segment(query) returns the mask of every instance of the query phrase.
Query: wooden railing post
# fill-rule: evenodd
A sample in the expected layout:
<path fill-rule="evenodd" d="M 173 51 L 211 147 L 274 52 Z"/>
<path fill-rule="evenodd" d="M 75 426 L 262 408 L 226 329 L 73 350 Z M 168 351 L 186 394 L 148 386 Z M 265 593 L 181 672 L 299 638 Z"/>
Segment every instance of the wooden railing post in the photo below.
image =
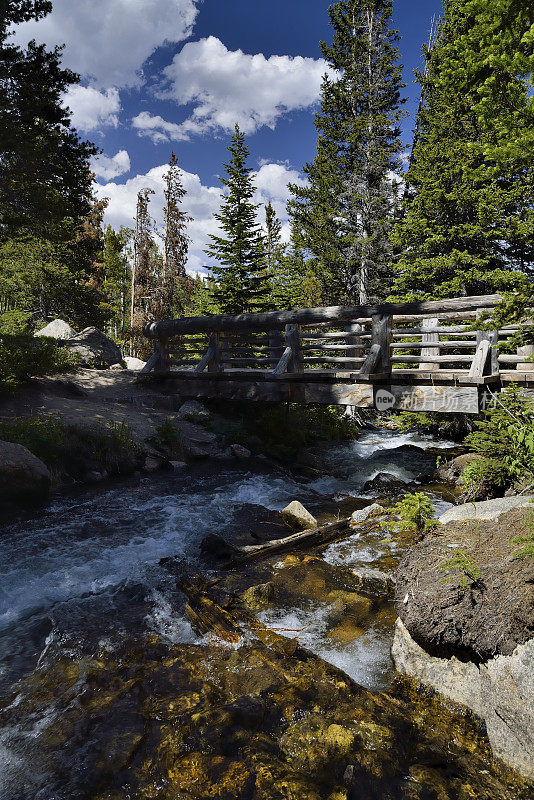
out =
<path fill-rule="evenodd" d="M 499 335 L 497 331 L 477 331 L 476 341 L 477 347 L 469 373 L 469 378 L 482 381 L 486 377 L 498 377 L 500 372 L 499 366 L 498 341 Z"/>
<path fill-rule="evenodd" d="M 427 347 L 423 347 L 421 351 L 421 356 L 431 358 L 441 355 L 439 347 L 431 346 Z M 422 340 L 423 344 L 434 345 L 439 343 L 439 333 L 423 333 Z M 439 318 L 422 319 L 422 329 L 435 328 L 439 326 Z M 419 366 L 419 370 L 432 371 L 439 370 L 440 366 L 439 363 L 427 362 L 421 362 Z"/>
<path fill-rule="evenodd" d="M 391 373 L 392 314 L 374 314 L 372 317 L 372 332 L 371 347 L 367 357 L 359 372 L 358 377 L 363 380 L 383 379 L 389 377 Z"/>
<path fill-rule="evenodd" d="M 347 336 L 347 345 L 354 345 L 353 350 L 352 348 L 346 352 L 347 357 L 352 357 L 356 359 L 361 358 L 362 348 L 361 343 L 362 341 L 360 336 L 362 329 L 361 325 L 354 323 L 346 326 Z M 353 364 L 348 363 L 346 369 L 349 371 L 358 371 L 358 365 L 356 362 Z"/>
<path fill-rule="evenodd" d="M 524 345 L 517 348 L 517 355 L 521 357 L 528 358 L 534 356 L 534 345 L 528 344 L 530 345 Z M 524 372 L 530 372 L 534 371 L 534 360 L 530 361 L 526 361 L 517 363 L 517 370 Z"/>
<path fill-rule="evenodd" d="M 300 336 L 300 327 L 296 324 L 291 324 L 286 326 L 285 333 L 285 338 L 286 346 L 291 348 L 291 361 L 288 370 L 294 373 L 302 373 L 304 370 L 304 361 Z"/>
<path fill-rule="evenodd" d="M 170 355 L 168 345 L 168 338 L 164 337 L 158 337 L 157 344 L 158 356 L 155 368 L 155 371 L 165 373 L 170 371 Z"/>
<path fill-rule="evenodd" d="M 217 373 L 222 372 L 224 369 L 222 354 L 222 347 L 224 334 L 220 333 L 213 333 L 210 338 L 210 347 L 213 353 L 212 357 L 208 365 L 208 372 Z"/>

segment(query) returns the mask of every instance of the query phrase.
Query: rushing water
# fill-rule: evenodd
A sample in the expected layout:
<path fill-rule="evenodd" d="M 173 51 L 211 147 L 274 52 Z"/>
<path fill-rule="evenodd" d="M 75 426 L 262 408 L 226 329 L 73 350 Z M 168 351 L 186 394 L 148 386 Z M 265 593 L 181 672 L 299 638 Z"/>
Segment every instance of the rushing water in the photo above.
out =
<path fill-rule="evenodd" d="M 435 459 L 424 451 L 439 444 L 431 439 L 383 431 L 364 432 L 358 441 L 334 446 L 324 452 L 324 476 L 313 481 L 298 480 L 276 471 L 262 473 L 225 467 L 216 472 L 204 473 L 198 468 L 132 484 L 82 492 L 74 499 L 59 500 L 36 517 L 9 524 L 1 534 L 0 579 L 0 691 L 14 703 L 20 703 L 19 681 L 61 655 L 77 659 L 104 646 L 113 649 L 115 643 L 143 630 L 152 631 L 172 643 L 196 641 L 195 635 L 183 614 L 173 578 L 159 560 L 174 555 L 200 567 L 199 543 L 211 531 L 229 538 L 246 520 L 251 505 L 278 511 L 295 498 L 314 510 L 336 499 L 361 496 L 363 484 L 383 471 L 409 482 L 432 467 Z M 389 668 L 389 634 L 377 627 L 347 646 L 327 640 L 327 608 L 309 607 L 286 608 L 263 616 L 263 622 L 285 629 L 305 629 L 299 640 L 367 687 L 379 688 Z M 21 800 L 32 795 L 18 790 L 17 781 L 31 753 L 30 740 L 35 740 L 48 721 L 42 714 L 15 730 L 8 727 L 0 736 L 0 800 Z M 330 565 L 359 566 L 396 547 L 378 537 L 361 539 L 357 536 L 328 548 L 323 556 Z M 436 496 L 435 503 L 439 511 L 449 505 Z"/>

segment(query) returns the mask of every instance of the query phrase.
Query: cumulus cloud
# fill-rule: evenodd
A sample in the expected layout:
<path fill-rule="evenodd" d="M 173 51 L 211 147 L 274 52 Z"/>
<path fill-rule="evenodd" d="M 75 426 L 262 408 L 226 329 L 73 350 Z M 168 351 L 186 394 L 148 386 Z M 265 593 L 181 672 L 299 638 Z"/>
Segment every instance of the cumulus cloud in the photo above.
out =
<path fill-rule="evenodd" d="M 18 26 L 16 30 L 16 41 L 24 44 L 33 38 L 50 46 L 66 44 L 63 63 L 91 80 L 93 85 L 100 88 L 138 86 L 142 81 L 140 71 L 144 63 L 157 48 L 165 43 L 183 41 L 190 35 L 196 18 L 198 0 L 93 0 L 82 2 L 78 0 L 54 0 L 52 14 L 40 21 L 31 21 Z"/>
<path fill-rule="evenodd" d="M 156 144 L 168 141 L 181 141 L 189 138 L 182 130 L 181 125 L 167 121 L 158 115 L 153 115 L 145 111 L 136 116 L 132 121 L 133 127 L 137 129 L 139 135 L 149 137 Z"/>
<path fill-rule="evenodd" d="M 121 109 L 119 94 L 116 89 L 110 89 L 106 91 L 99 91 L 91 87 L 85 87 L 78 85 L 70 86 L 64 97 L 64 105 L 70 108 L 72 112 L 72 125 L 80 131 L 89 132 L 107 126 L 118 127 L 118 114 Z"/>
<path fill-rule="evenodd" d="M 137 193 L 144 188 L 151 188 L 156 193 L 151 196 L 150 211 L 160 231 L 163 225 L 164 185 L 164 176 L 168 169 L 166 164 L 152 168 L 147 173 L 135 176 L 121 184 L 112 181 L 95 187 L 98 196 L 110 198 L 104 221 L 116 228 L 122 226 L 133 227 L 136 208 Z M 188 268 L 190 272 L 199 272 L 209 261 L 203 251 L 208 243 L 210 234 L 219 232 L 217 222 L 214 218 L 214 213 L 220 208 L 221 192 L 218 186 L 204 186 L 198 175 L 184 171 L 182 175 L 184 187 L 187 193 L 184 199 L 183 206 L 193 219 L 189 226 L 188 232 L 192 240 L 189 253 Z M 298 173 L 285 165 L 268 163 L 263 165 L 253 177 L 257 188 L 255 202 L 264 203 L 271 201 L 284 225 L 287 240 L 288 227 L 285 207 L 288 196 L 287 182 L 303 182 Z M 264 221 L 263 209 L 259 208 L 260 223 Z"/>
<path fill-rule="evenodd" d="M 192 115 L 180 124 L 167 122 L 161 118 L 142 115 L 136 118 L 135 125 L 142 135 L 149 135 L 156 141 L 188 139 L 193 135 L 217 131 L 232 131 L 236 122 L 245 133 L 251 134 L 263 126 L 274 128 L 279 117 L 288 111 L 307 108 L 319 99 L 322 77 L 327 70 L 326 61 L 298 56 L 273 56 L 266 58 L 263 54 L 249 55 L 240 50 L 230 52 L 219 39 L 212 36 L 196 42 L 187 43 L 164 71 L 159 97 L 174 100 L 180 105 L 195 104 Z"/>
<path fill-rule="evenodd" d="M 126 150 L 122 150 L 112 157 L 108 157 L 104 155 L 99 155 L 94 158 L 92 162 L 92 167 L 93 171 L 97 177 L 107 181 L 117 177 L 121 176 L 130 171 L 131 166 L 129 154 Z"/>

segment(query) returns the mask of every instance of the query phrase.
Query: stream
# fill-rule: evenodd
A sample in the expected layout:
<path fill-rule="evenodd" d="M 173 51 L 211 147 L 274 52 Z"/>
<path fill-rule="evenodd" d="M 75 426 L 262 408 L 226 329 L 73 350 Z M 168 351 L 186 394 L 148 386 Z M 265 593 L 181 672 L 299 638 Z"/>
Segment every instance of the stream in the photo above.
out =
<path fill-rule="evenodd" d="M 172 573 L 160 561 L 168 557 L 184 559 L 190 569 L 208 572 L 200 553 L 200 542 L 210 532 L 231 540 L 265 512 L 278 511 L 296 498 L 322 521 L 336 518 L 336 509 L 346 514 L 388 494 L 382 489 L 364 491 L 364 484 L 383 472 L 409 483 L 434 469 L 437 447 L 445 451 L 453 444 L 421 436 L 378 430 L 365 430 L 357 441 L 336 443 L 318 450 L 322 475 L 300 479 L 277 470 L 245 465 L 198 467 L 105 488 L 91 488 L 55 501 L 38 515 L 10 523 L 1 533 L 0 578 L 0 792 L 0 800 L 73 800 L 79 796 L 71 773 L 58 778 L 56 762 L 50 759 L 50 731 L 66 711 L 66 705 L 80 701 L 73 694 L 34 699 L 36 681 L 60 663 L 78 664 L 105 652 L 109 658 L 127 641 L 153 637 L 169 646 L 201 644 L 183 612 L 183 601 Z M 360 685 L 375 692 L 387 689 L 394 677 L 389 651 L 395 614 L 389 601 L 365 622 L 353 620 L 354 636 L 344 621 L 337 634 L 331 611 L 339 586 L 328 586 L 328 576 L 321 586 L 286 606 L 262 609 L 257 616 L 266 625 L 292 638 L 298 630 L 300 644 L 340 669 Z M 356 569 L 369 564 L 391 566 L 400 555 L 398 543 L 378 530 L 364 537 L 356 534 L 323 550 L 321 570 Z M 451 498 L 437 487 L 423 486 L 439 514 L 451 505 Z M 283 571 L 283 559 L 272 568 Z M 82 761 L 72 772 L 83 771 Z"/>

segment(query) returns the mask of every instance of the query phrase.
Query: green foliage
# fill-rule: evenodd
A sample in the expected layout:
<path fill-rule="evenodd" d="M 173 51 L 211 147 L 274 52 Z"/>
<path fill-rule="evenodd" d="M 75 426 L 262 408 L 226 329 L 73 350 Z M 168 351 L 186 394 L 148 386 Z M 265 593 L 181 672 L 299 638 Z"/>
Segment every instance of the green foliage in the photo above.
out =
<path fill-rule="evenodd" d="M 90 158 L 98 151 L 91 143 L 81 141 L 70 123 L 70 111 L 64 106 L 63 98 L 69 87 L 79 82 L 79 76 L 61 66 L 61 48 L 48 49 L 32 40 L 25 48 L 17 47 L 10 35 L 11 24 L 25 20 L 40 19 L 52 11 L 52 4 L 46 1 L 7 0 L 2 5 L 0 20 L 0 241 L 27 235 L 53 242 L 71 240 L 77 223 L 89 213 L 92 194 L 92 175 L 89 168 Z"/>
<path fill-rule="evenodd" d="M 534 219 L 533 204 L 534 174 L 530 149 L 524 146 L 525 137 L 532 138 L 532 96 L 524 76 L 532 69 L 528 65 L 532 55 L 531 14 L 515 0 L 487 4 L 487 0 L 447 0 L 445 16 L 436 41 L 427 55 L 426 73 L 419 75 L 423 96 L 410 167 L 406 176 L 405 216 L 396 229 L 394 242 L 402 253 L 397 265 L 398 273 L 391 300 L 412 300 L 482 294 L 524 287 L 534 266 Z"/>
<path fill-rule="evenodd" d="M 481 575 L 480 570 L 476 562 L 463 551 L 458 550 L 452 557 L 443 561 L 440 565 L 440 569 L 448 575 L 459 576 L 459 583 L 461 588 L 465 590 L 475 588 L 475 586 L 481 587 Z M 442 581 L 449 581 L 445 577 Z"/>
<path fill-rule="evenodd" d="M 315 442 L 323 440 L 330 441 L 357 438 L 359 429 L 355 421 L 344 416 L 339 407 L 315 406 L 303 406 L 295 404 L 269 406 L 255 415 L 254 425 L 255 433 L 269 446 L 275 447 L 279 451 L 288 455 L 293 455 L 301 449 Z"/>
<path fill-rule="evenodd" d="M 467 494 L 479 491 L 477 486 L 488 486 L 495 490 L 501 490 L 513 485 L 516 481 L 534 479 L 534 407 L 531 401 L 523 394 L 518 386 L 511 384 L 498 395 L 495 395 L 491 405 L 486 411 L 483 419 L 475 423 L 476 431 L 470 434 L 465 441 L 472 451 L 483 456 L 484 461 L 472 463 L 463 475 L 463 483 Z"/>
<path fill-rule="evenodd" d="M 512 538 L 511 541 L 512 544 L 521 548 L 513 553 L 513 558 L 517 559 L 534 558 L 534 512 L 528 511 L 524 518 L 524 524 L 527 530 L 527 532 Z"/>
<path fill-rule="evenodd" d="M 472 419 L 466 415 L 429 413 L 423 412 L 399 412 L 391 415 L 390 420 L 400 432 L 416 431 L 460 441 L 473 429 Z"/>
<path fill-rule="evenodd" d="M 104 231 L 102 260 L 103 286 L 110 308 L 110 319 L 108 325 L 108 332 L 116 339 L 125 339 L 130 304 L 131 288 L 131 273 L 130 264 L 132 231 L 122 226 L 116 232 L 109 224 Z"/>
<path fill-rule="evenodd" d="M 137 448 L 129 428 L 126 424 L 111 423 L 107 426 L 92 427 L 65 425 L 58 416 L 35 416 L 22 418 L 0 419 L 0 439 L 21 444 L 43 461 L 49 468 L 64 473 L 73 478 L 80 478 L 92 470 L 106 470 L 110 473 L 115 474 L 125 471 L 131 471 L 134 467 Z"/>
<path fill-rule="evenodd" d="M 42 337 L 34 337 L 30 335 L 5 335 L 0 333 L 0 391 L 13 391 L 31 377 L 56 374 L 74 369 L 79 363 L 79 357 L 63 347 L 59 347 L 55 340 Z"/>
<path fill-rule="evenodd" d="M 422 492 L 407 494 L 397 503 L 390 508 L 390 513 L 398 518 L 395 520 L 388 519 L 383 523 L 384 527 L 398 531 L 405 532 L 410 532 L 414 531 L 420 534 L 425 534 L 435 528 L 437 523 L 434 517 L 434 509 L 428 497 Z"/>
<path fill-rule="evenodd" d="M 181 435 L 179 430 L 171 418 L 166 418 L 160 425 L 156 427 L 157 439 L 161 444 L 170 449 L 174 449 L 180 446 L 181 442 Z"/>
<path fill-rule="evenodd" d="M 322 53 L 332 72 L 324 77 L 321 94 L 321 110 L 315 121 L 318 137 L 316 158 L 303 169 L 308 180 L 307 185 L 289 185 L 293 196 L 288 208 L 310 259 L 312 272 L 320 284 L 324 304 L 367 302 L 369 297 L 383 297 L 386 290 L 391 252 L 389 234 L 398 203 L 397 185 L 390 175 L 400 171 L 398 157 L 402 148 L 399 136 L 402 79 L 397 50 L 398 33 L 391 29 L 392 0 L 340 0 L 329 7 L 330 23 L 334 33 L 332 45 L 321 43 Z"/>
<path fill-rule="evenodd" d="M 268 288 L 264 242 L 262 231 L 256 220 L 256 206 L 253 202 L 255 189 L 247 162 L 249 151 L 245 143 L 245 137 L 237 125 L 228 149 L 232 157 L 225 166 L 226 177 L 220 179 L 226 192 L 219 213 L 214 214 L 225 236 L 209 235 L 212 243 L 205 252 L 219 263 L 211 269 L 216 277 L 215 298 L 223 313 L 235 314 L 263 310 L 268 303 Z"/>
<path fill-rule="evenodd" d="M 32 316 L 27 312 L 16 310 L 11 310 L 0 314 L 0 335 L 16 335 L 29 334 L 31 331 L 31 324 Z"/>

